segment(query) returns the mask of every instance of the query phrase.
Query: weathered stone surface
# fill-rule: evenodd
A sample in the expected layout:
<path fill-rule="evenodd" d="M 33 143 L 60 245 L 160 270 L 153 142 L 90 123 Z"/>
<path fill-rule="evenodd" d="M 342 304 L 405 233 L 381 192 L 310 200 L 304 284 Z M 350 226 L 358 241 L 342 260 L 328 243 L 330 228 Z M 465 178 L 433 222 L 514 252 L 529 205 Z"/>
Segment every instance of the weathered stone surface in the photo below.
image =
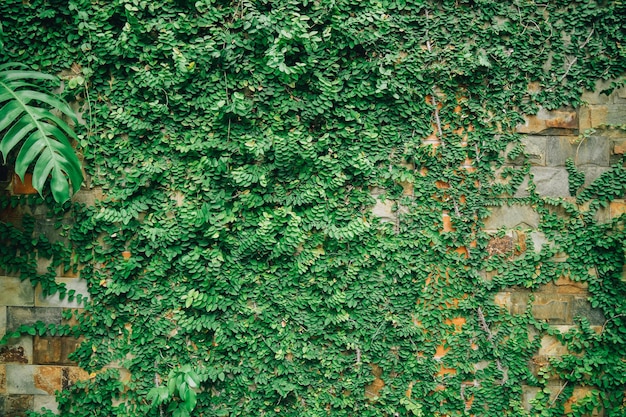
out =
<path fill-rule="evenodd" d="M 31 336 L 26 335 L 15 339 L 10 339 L 10 342 L 0 348 L 0 363 L 15 363 L 32 364 L 33 352 L 33 344 Z"/>
<path fill-rule="evenodd" d="M 609 166 L 609 161 L 611 142 L 604 137 L 594 136 L 581 140 L 576 136 L 555 136 L 547 138 L 546 155 L 546 165 L 555 167 L 560 166 L 565 166 L 565 162 L 569 158 L 573 159 L 577 166 L 593 165 L 598 166 Z"/>
<path fill-rule="evenodd" d="M 30 281 L 26 280 L 22 281 L 19 277 L 14 277 L 0 276 L 0 288 L 2 289 L 0 292 L 0 305 L 5 306 L 34 306 L 34 291 Z"/>
<path fill-rule="evenodd" d="M 578 114 L 576 110 L 568 108 L 565 108 L 557 110 L 548 110 L 544 108 L 541 108 L 536 115 L 528 115 L 524 117 L 525 123 L 517 127 L 518 132 L 532 134 L 549 134 L 556 131 L 565 130 L 576 131 L 579 127 L 578 118 Z"/>
<path fill-rule="evenodd" d="M 611 169 L 608 167 L 587 166 L 579 169 L 585 173 L 585 181 L 583 187 L 587 187 L 593 183 L 596 179 L 606 172 L 607 172 Z"/>
<path fill-rule="evenodd" d="M 386 200 L 383 202 L 378 199 L 377 200 L 375 205 L 372 209 L 372 214 L 377 217 L 379 217 L 382 222 L 394 222 L 396 217 L 394 210 L 395 202 L 390 200 Z"/>
<path fill-rule="evenodd" d="M 620 216 L 625 213 L 626 213 L 626 200 L 621 199 L 619 200 L 615 200 L 611 202 L 609 208 L 610 212 L 610 216 L 612 219 Z"/>
<path fill-rule="evenodd" d="M 11 331 L 23 324 L 27 325 L 36 323 L 38 321 L 48 324 L 60 324 L 62 317 L 61 318 L 62 308 L 40 307 L 37 308 L 33 307 L 7 307 L 7 329 Z"/>
<path fill-rule="evenodd" d="M 62 389 L 62 368 L 54 366 L 22 365 L 6 364 L 7 382 L 7 393 L 12 394 L 45 395 L 53 395 L 55 391 Z"/>
<path fill-rule="evenodd" d="M 68 355 L 74 352 L 80 343 L 79 339 L 71 337 L 43 337 L 35 336 L 33 344 L 33 363 L 37 364 L 62 365 L 71 365 L 75 363 L 68 359 Z"/>
<path fill-rule="evenodd" d="M 532 165 L 540 166 L 544 166 L 546 163 L 546 153 L 547 141 L 545 136 L 533 136 L 530 135 L 522 137 L 521 141 L 524 146 L 525 152 L 528 157 L 529 161 Z"/>
<path fill-rule="evenodd" d="M 622 139 L 612 140 L 612 153 L 618 155 L 623 155 L 626 151 L 626 138 Z"/>
<path fill-rule="evenodd" d="M 537 228 L 539 221 L 539 216 L 535 210 L 526 205 L 516 205 L 493 207 L 491 211 L 491 215 L 485 220 L 485 230 L 497 230 L 503 227 L 508 229 L 512 229 L 519 226 L 529 228 Z"/>
<path fill-rule="evenodd" d="M 608 89 L 611 85 L 611 81 L 603 80 L 599 80 L 595 82 L 595 87 L 593 91 L 584 90 L 581 96 L 581 100 L 586 103 L 591 104 L 608 104 L 611 100 L 610 96 L 606 94 L 602 94 L 601 91 Z"/>
<path fill-rule="evenodd" d="M 32 409 L 34 402 L 33 395 L 8 395 L 4 397 L 4 417 L 22 417 L 26 416 L 26 412 Z"/>
<path fill-rule="evenodd" d="M 554 289 L 556 293 L 563 294 L 587 294 L 588 286 L 587 282 L 581 281 L 574 281 L 567 277 L 563 276 L 550 284 Z"/>
<path fill-rule="evenodd" d="M 569 197 L 568 180 L 568 174 L 565 168 L 541 167 L 532 167 L 531 170 L 536 186 L 536 192 L 540 195 L 546 197 Z"/>
<path fill-rule="evenodd" d="M 0 364 L 0 394 L 5 394 L 7 389 L 6 384 L 6 365 L 2 364 Z M 0 408 L 0 412 L 2 410 L 1 406 Z"/>
<path fill-rule="evenodd" d="M 573 299 L 572 308 L 572 317 L 582 316 L 587 318 L 591 325 L 602 325 L 605 323 L 606 319 L 600 310 L 592 308 L 589 302 L 586 297 L 577 297 Z"/>
<path fill-rule="evenodd" d="M 58 404 L 54 395 L 35 395 L 34 397 L 33 410 L 38 411 L 43 409 L 47 409 L 56 414 L 58 414 Z"/>
<path fill-rule="evenodd" d="M 69 301 L 67 294 L 62 301 L 57 293 L 49 297 L 43 297 L 42 288 L 38 285 L 35 290 L 35 306 L 42 307 L 78 308 L 83 305 L 79 303 L 75 297 L 73 301 Z M 76 294 L 82 294 L 84 297 L 88 295 L 87 283 L 85 280 L 73 278 L 57 278 L 55 282 L 65 284 L 67 291 L 74 290 Z"/>
<path fill-rule="evenodd" d="M 501 307 L 506 308 L 508 309 L 511 304 L 511 293 L 509 292 L 497 292 L 494 298 L 494 302 Z"/>
<path fill-rule="evenodd" d="M 0 306 L 0 338 L 4 336 L 6 334 L 7 324 L 7 309 L 4 305 Z"/>
<path fill-rule="evenodd" d="M 62 381 L 64 389 L 65 389 L 79 381 L 85 381 L 90 377 L 88 372 L 79 367 L 75 366 L 69 366 L 63 368 L 63 381 Z M 126 382 L 130 381 L 130 373 L 124 368 L 119 369 L 120 375 L 120 381 Z"/>
<path fill-rule="evenodd" d="M 535 294 L 535 300 L 532 307 L 533 316 L 539 320 L 544 320 L 552 324 L 572 324 L 572 311 L 573 297 L 569 295 L 555 294 L 548 294 L 539 292 Z"/>
<path fill-rule="evenodd" d="M 541 346 L 536 354 L 543 356 L 551 357 L 560 356 L 567 354 L 568 352 L 567 348 L 562 344 L 553 336 L 548 335 L 544 335 L 541 340 Z"/>

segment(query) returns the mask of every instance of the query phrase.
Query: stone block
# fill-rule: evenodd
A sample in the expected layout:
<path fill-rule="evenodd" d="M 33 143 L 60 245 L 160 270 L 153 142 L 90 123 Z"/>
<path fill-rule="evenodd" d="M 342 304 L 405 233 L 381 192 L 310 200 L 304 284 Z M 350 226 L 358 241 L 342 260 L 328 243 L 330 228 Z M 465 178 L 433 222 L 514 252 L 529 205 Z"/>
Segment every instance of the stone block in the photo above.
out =
<path fill-rule="evenodd" d="M 61 324 L 62 316 L 62 308 L 42 307 L 7 307 L 7 329 L 10 331 L 14 330 L 21 325 L 29 325 L 40 321 L 47 324 Z"/>
<path fill-rule="evenodd" d="M 28 335 L 14 339 L 10 339 L 10 342 L 0 348 L 0 363 L 11 363 L 32 364 L 33 354 L 33 344 L 32 337 Z"/>
<path fill-rule="evenodd" d="M 536 192 L 543 197 L 569 197 L 568 178 L 568 174 L 565 168 L 541 167 L 531 167 L 531 172 L 533 176 L 536 187 Z"/>
<path fill-rule="evenodd" d="M 601 91 L 608 89 L 610 87 L 611 81 L 602 80 L 598 80 L 593 91 L 584 90 L 581 96 L 582 101 L 588 104 L 606 104 L 610 102 L 610 96 L 606 94 L 602 94 Z"/>
<path fill-rule="evenodd" d="M 539 292 L 535 294 L 535 300 L 532 307 L 532 313 L 535 318 L 539 320 L 544 320 L 552 324 L 572 324 L 572 311 L 573 297 L 569 295 L 557 294 L 548 294 Z"/>
<path fill-rule="evenodd" d="M 28 411 L 31 411 L 34 404 L 34 400 L 33 395 L 8 395 L 4 397 L 4 417 L 24 417 Z"/>
<path fill-rule="evenodd" d="M 548 335 L 544 335 L 541 340 L 541 345 L 538 351 L 538 355 L 550 357 L 562 356 L 568 353 L 567 348 L 562 344 L 553 336 Z"/>
<path fill-rule="evenodd" d="M 540 390 L 540 388 L 526 385 L 522 385 L 522 404 L 524 409 L 528 411 L 532 409 L 532 402 L 536 397 Z"/>
<path fill-rule="evenodd" d="M 87 381 L 90 377 L 89 373 L 81 368 L 76 366 L 69 366 L 63 368 L 63 380 L 62 382 L 65 389 L 79 381 Z M 122 368 L 123 369 L 119 369 L 120 375 L 120 380 L 126 382 L 130 381 L 130 374 L 127 370 Z"/>
<path fill-rule="evenodd" d="M 44 365 L 71 365 L 76 363 L 68 359 L 68 356 L 75 351 L 80 343 L 79 339 L 71 337 L 55 337 L 47 336 L 45 337 L 35 336 L 33 344 L 33 363 Z"/>
<path fill-rule="evenodd" d="M 583 132 L 588 129 L 597 128 L 604 124 L 607 117 L 608 109 L 608 105 L 589 105 L 585 106 L 581 106 L 578 110 L 579 122 L 579 131 Z"/>
<path fill-rule="evenodd" d="M 61 300 L 58 293 L 48 297 L 44 297 L 42 291 L 41 286 L 38 285 L 35 290 L 35 307 L 47 307 L 70 308 L 78 308 L 83 305 L 78 303 L 76 297 L 70 302 L 67 295 Z M 82 294 L 84 297 L 88 295 L 87 283 L 85 280 L 73 278 L 57 278 L 55 282 L 65 284 L 68 291 L 75 290 L 75 294 Z"/>
<path fill-rule="evenodd" d="M 382 222 L 395 222 L 396 215 L 394 208 L 396 204 L 393 200 L 386 200 L 383 202 L 377 199 L 376 203 L 372 209 L 372 214 L 377 217 L 379 217 Z"/>
<path fill-rule="evenodd" d="M 0 338 L 1 338 L 6 334 L 7 324 L 7 307 L 5 306 L 0 306 Z"/>
<path fill-rule="evenodd" d="M 546 166 L 565 166 L 565 162 L 569 158 L 573 159 L 577 166 L 591 165 L 609 167 L 611 141 L 604 137 L 600 136 L 593 136 L 580 140 L 578 136 L 554 136 L 547 138 L 546 161 Z"/>
<path fill-rule="evenodd" d="M 525 314 L 529 300 L 529 292 L 516 289 L 517 291 L 511 292 L 511 296 L 510 313 L 513 314 Z"/>
<path fill-rule="evenodd" d="M 501 228 L 512 229 L 518 227 L 534 229 L 538 227 L 539 221 L 539 215 L 533 208 L 527 205 L 521 205 L 515 204 L 513 205 L 505 205 L 492 208 L 490 216 L 485 221 L 485 230 L 497 230 Z"/>
<path fill-rule="evenodd" d="M 591 305 L 587 299 L 587 297 L 577 297 L 573 299 L 572 308 L 572 317 L 578 317 L 576 316 L 586 317 L 589 321 L 591 325 L 595 325 L 599 326 L 604 324 L 606 321 L 606 319 L 600 310 L 592 308 Z"/>
<path fill-rule="evenodd" d="M 510 309 L 511 303 L 511 293 L 509 292 L 499 292 L 495 294 L 494 300 L 495 304 L 499 305 L 500 307 Z"/>
<path fill-rule="evenodd" d="M 528 157 L 529 161 L 532 165 L 540 166 L 544 166 L 546 163 L 546 152 L 547 142 L 545 136 L 533 136 L 530 135 L 522 137 L 521 141 L 524 146 L 525 152 Z"/>
<path fill-rule="evenodd" d="M 54 395 L 55 391 L 62 389 L 62 367 L 54 366 L 26 365 L 20 365 L 6 364 L 7 378 L 7 393 L 12 394 L 47 395 Z"/>
<path fill-rule="evenodd" d="M 54 395 L 34 395 L 33 411 L 42 411 L 42 409 L 46 409 L 51 411 L 52 413 L 57 414 L 59 413 L 58 408 L 58 404 Z"/>
<path fill-rule="evenodd" d="M 618 217 L 625 213 L 626 213 L 626 200 L 621 199 L 619 200 L 615 200 L 611 202 L 609 208 L 611 220 Z"/>
<path fill-rule="evenodd" d="M 563 294 L 583 294 L 587 295 L 588 286 L 587 282 L 579 281 L 573 281 L 568 277 L 562 276 L 555 281 L 551 284 L 554 288 L 556 293 Z"/>
<path fill-rule="evenodd" d="M 542 107 L 535 115 L 528 115 L 524 116 L 525 123 L 517 126 L 518 133 L 537 134 L 551 134 L 555 132 L 562 131 L 572 132 L 579 130 L 578 115 L 576 110 L 569 108 L 564 108 L 556 110 L 548 110 Z"/>
<path fill-rule="evenodd" d="M 586 166 L 579 169 L 585 173 L 585 178 L 584 187 L 588 187 L 590 185 L 599 177 L 606 172 L 610 171 L 611 168 L 607 167 L 590 166 Z"/>
<path fill-rule="evenodd" d="M 613 140 L 612 143 L 612 153 L 616 155 L 623 155 L 626 151 L 626 137 L 625 139 L 621 139 Z"/>
<path fill-rule="evenodd" d="M 34 306 L 34 290 L 29 280 L 22 281 L 19 277 L 12 277 L 2 276 L 0 279 L 0 288 L 3 288 L 0 292 L 0 305 L 7 306 Z"/>
<path fill-rule="evenodd" d="M 7 389 L 6 384 L 6 365 L 2 364 L 0 364 L 0 394 L 5 394 Z M 0 412 L 2 410 L 1 406 L 0 408 Z"/>

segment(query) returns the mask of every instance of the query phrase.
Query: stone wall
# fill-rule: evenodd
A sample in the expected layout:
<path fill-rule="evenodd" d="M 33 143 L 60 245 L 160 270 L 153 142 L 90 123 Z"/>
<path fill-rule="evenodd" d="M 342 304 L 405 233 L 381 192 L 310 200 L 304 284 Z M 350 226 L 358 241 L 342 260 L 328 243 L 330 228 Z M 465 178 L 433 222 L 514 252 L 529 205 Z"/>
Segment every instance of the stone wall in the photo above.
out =
<path fill-rule="evenodd" d="M 0 416 L 11 417 L 25 416 L 27 410 L 39 410 L 43 407 L 56 411 L 55 391 L 67 388 L 77 380 L 89 378 L 88 374 L 69 359 L 68 355 L 74 351 L 80 341 L 75 338 L 67 336 L 23 336 L 0 348 Z M 65 324 L 63 310 L 80 308 L 77 301 L 60 300 L 58 296 L 44 297 L 40 286 L 33 287 L 30 281 L 20 279 L 19 274 L 12 274 L 0 269 L 0 337 L 24 324 L 32 324 L 39 321 L 48 324 Z M 46 234 L 52 242 L 59 238 L 52 221 L 46 217 L 44 207 L 33 209 L 27 206 L 19 206 L 0 211 L 0 221 L 19 225 L 24 214 L 28 213 L 36 218 L 36 232 Z M 88 295 L 86 283 L 70 271 L 65 273 L 61 267 L 56 269 L 57 282 L 64 283 L 67 289 L 84 295 Z M 15 194 L 33 194 L 34 190 L 13 178 L 0 178 L 0 187 L 7 187 Z M 47 273 L 50 262 L 42 259 L 37 265 L 38 273 Z"/>
<path fill-rule="evenodd" d="M 529 117 L 519 130 L 524 136 L 523 143 L 532 163 L 531 173 L 538 193 L 543 196 L 562 197 L 569 198 L 565 160 L 573 158 L 579 168 L 586 173 L 587 184 L 591 182 L 618 160 L 626 149 L 626 136 L 623 131 L 606 128 L 607 124 L 626 124 L 626 89 L 622 88 L 609 96 L 598 93 L 585 93 L 583 98 L 588 104 L 578 109 L 541 110 L 536 116 Z M 80 341 L 71 337 L 25 336 L 0 349 L 0 416 L 12 417 L 23 416 L 27 410 L 37 410 L 44 406 L 56 411 L 55 392 L 89 376 L 67 358 Z M 0 337 L 21 325 L 41 321 L 54 324 L 63 324 L 63 310 L 80 307 L 75 302 L 43 297 L 40 288 L 33 288 L 30 283 L 0 270 Z M 592 309 L 587 300 L 588 294 L 585 284 L 563 278 L 544 286 L 534 293 L 532 311 L 537 318 L 545 320 L 563 333 L 574 325 L 573 318 L 578 315 L 586 316 L 594 326 L 601 327 L 605 319 L 599 312 Z M 487 251 L 495 253 L 512 252 L 530 238 L 536 250 L 547 240 L 538 230 L 539 215 L 529 206 L 513 205 L 493 208 L 491 216 L 486 220 L 486 231 L 495 235 Z M 496 302 L 514 313 L 523 312 L 527 307 L 530 299 L 528 290 L 510 289 L 496 294 Z M 541 348 L 530 366 L 539 369 L 551 357 L 565 354 L 565 348 L 555 338 L 544 336 Z M 87 295 L 86 283 L 77 276 L 57 270 L 57 280 L 80 293 Z M 398 222 L 393 202 L 378 203 L 373 210 L 374 214 L 387 221 Z M 625 200 L 617 200 L 600 214 L 601 220 L 608 220 L 626 212 Z M 8 187 L 15 193 L 31 193 L 35 191 L 10 178 L 0 176 L 0 188 Z M 53 234 L 54 230 L 44 214 L 34 211 L 39 231 Z M 19 222 L 24 209 L 0 212 L 0 221 Z M 89 203 L 98 197 L 95 193 L 82 191 L 78 198 Z M 536 393 L 536 388 L 526 387 L 524 401 L 527 406 Z M 574 391 L 574 397 L 586 395 L 585 389 L 580 387 Z M 521 186 L 517 196 L 526 196 L 525 184 Z M 507 230 L 504 237 L 495 237 L 496 230 Z M 553 394 L 560 391 L 559 381 L 554 381 Z M 43 273 L 48 266 L 44 261 L 38 266 Z M 597 92 L 609 86 L 599 82 Z M 407 187 L 405 194 L 412 193 L 411 187 Z M 586 134 L 582 141 L 578 134 Z M 446 355 L 443 348 L 439 354 Z"/>

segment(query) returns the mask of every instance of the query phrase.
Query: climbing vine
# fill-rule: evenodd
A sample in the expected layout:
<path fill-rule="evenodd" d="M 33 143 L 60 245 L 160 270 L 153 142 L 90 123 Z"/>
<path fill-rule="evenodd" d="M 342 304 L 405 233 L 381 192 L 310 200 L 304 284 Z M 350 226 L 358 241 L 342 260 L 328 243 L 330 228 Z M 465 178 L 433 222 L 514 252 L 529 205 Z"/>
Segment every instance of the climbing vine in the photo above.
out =
<path fill-rule="evenodd" d="M 94 377 L 57 394 L 62 416 L 165 416 L 299 416 L 484 416 L 563 415 L 564 405 L 579 384 L 591 387 L 590 394 L 571 407 L 571 416 L 602 410 L 615 416 L 624 414 L 624 347 L 623 218 L 598 223 L 594 214 L 612 200 L 624 196 L 625 175 L 621 162 L 587 188 L 574 163 L 568 164 L 574 201 L 540 197 L 530 179 L 527 198 L 516 194 L 531 170 L 516 130 L 524 115 L 580 103 L 582 89 L 594 89 L 596 80 L 619 79 L 626 71 L 625 7 L 621 2 L 450 0 L 403 1 L 127 0 L 7 0 L 0 5 L 3 41 L 1 62 L 20 61 L 42 71 L 60 73 L 67 85 L 61 94 L 81 107 L 85 123 L 76 127 L 90 186 L 104 194 L 93 206 L 75 203 L 55 208 L 54 216 L 73 218 L 66 245 L 58 244 L 59 264 L 80 266 L 81 277 L 89 282 L 89 302 L 75 314 L 79 324 L 71 330 L 85 339 L 72 357 Z M 496 303 L 493 296 L 509 287 L 535 289 L 564 275 L 587 283 L 593 304 L 607 319 L 597 333 L 583 317 L 569 333 L 562 334 L 532 316 L 532 302 L 522 311 L 510 311 Z M 541 230 L 553 244 L 490 254 L 483 222 L 493 207 L 509 203 L 532 206 L 541 216 Z M 32 268 L 22 268 L 20 255 L 47 244 L 34 238 L 27 216 L 24 225 L 0 225 L 11 233 L 0 258 L 29 278 L 56 291 L 53 275 L 38 276 Z M 534 371 L 529 365 L 545 333 L 560 339 L 572 352 Z M 538 392 L 525 410 L 523 387 L 535 388 Z M 550 393 L 548 382 L 563 380 L 562 392 Z M 382 220 L 372 214 L 372 207 L 382 207 L 390 214 Z M 561 251 L 568 255 L 567 263 L 553 260 Z M 16 196 L 2 204 L 28 204 Z M 111 365 L 129 372 L 123 379 Z"/>

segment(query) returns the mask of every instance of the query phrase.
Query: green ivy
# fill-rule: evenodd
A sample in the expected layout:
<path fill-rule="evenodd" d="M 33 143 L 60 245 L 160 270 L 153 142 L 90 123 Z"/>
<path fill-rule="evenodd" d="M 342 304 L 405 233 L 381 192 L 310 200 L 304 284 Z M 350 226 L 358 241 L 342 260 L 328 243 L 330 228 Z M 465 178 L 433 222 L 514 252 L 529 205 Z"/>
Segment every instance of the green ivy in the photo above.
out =
<path fill-rule="evenodd" d="M 105 197 L 92 207 L 75 203 L 68 210 L 74 221 L 68 236 L 89 287 L 89 300 L 75 330 L 85 339 L 72 358 L 95 377 L 57 395 L 62 416 L 160 416 L 169 412 L 197 416 L 395 416 L 481 416 L 560 415 L 576 384 L 592 387 L 589 395 L 572 407 L 573 416 L 603 409 L 612 416 L 623 413 L 623 282 L 623 219 L 601 224 L 594 220 L 597 209 L 624 195 L 624 170 L 621 163 L 585 189 L 574 164 L 568 164 L 574 201 L 540 199 L 530 181 L 530 197 L 513 198 L 530 171 L 530 163 L 510 164 L 524 155 L 515 127 L 536 110 L 579 105 L 582 88 L 593 89 L 597 79 L 619 79 L 626 71 L 625 35 L 621 29 L 626 12 L 622 2 L 450 0 L 403 1 L 213 0 L 7 0 L 0 5 L 3 41 L 0 61 L 19 61 L 67 79 L 66 100 L 80 104 L 86 124 L 76 127 L 91 186 L 102 188 Z M 608 318 L 599 335 L 581 318 L 577 329 L 560 337 L 573 352 L 534 373 L 528 365 L 551 327 L 532 318 L 531 308 L 514 314 L 494 303 L 495 294 L 511 287 L 535 289 L 565 274 L 588 283 L 592 304 Z M 488 253 L 483 223 L 493 205 L 530 204 L 542 215 L 542 231 L 554 244 L 509 255 Z M 398 219 L 385 223 L 371 214 L 376 197 L 391 205 Z M 10 242 L 22 255 L 33 252 L 28 229 Z M 527 413 L 521 404 L 524 386 L 540 390 Z M 568 384 L 554 401 L 547 391 L 553 375 Z M 121 380 L 106 367 L 112 363 L 129 371 L 130 378 Z M 18 269 L 32 257 L 2 257 Z M 569 254 L 566 264 L 553 261 L 559 251 Z M 449 215 L 452 230 L 444 232 L 443 213 Z"/>

